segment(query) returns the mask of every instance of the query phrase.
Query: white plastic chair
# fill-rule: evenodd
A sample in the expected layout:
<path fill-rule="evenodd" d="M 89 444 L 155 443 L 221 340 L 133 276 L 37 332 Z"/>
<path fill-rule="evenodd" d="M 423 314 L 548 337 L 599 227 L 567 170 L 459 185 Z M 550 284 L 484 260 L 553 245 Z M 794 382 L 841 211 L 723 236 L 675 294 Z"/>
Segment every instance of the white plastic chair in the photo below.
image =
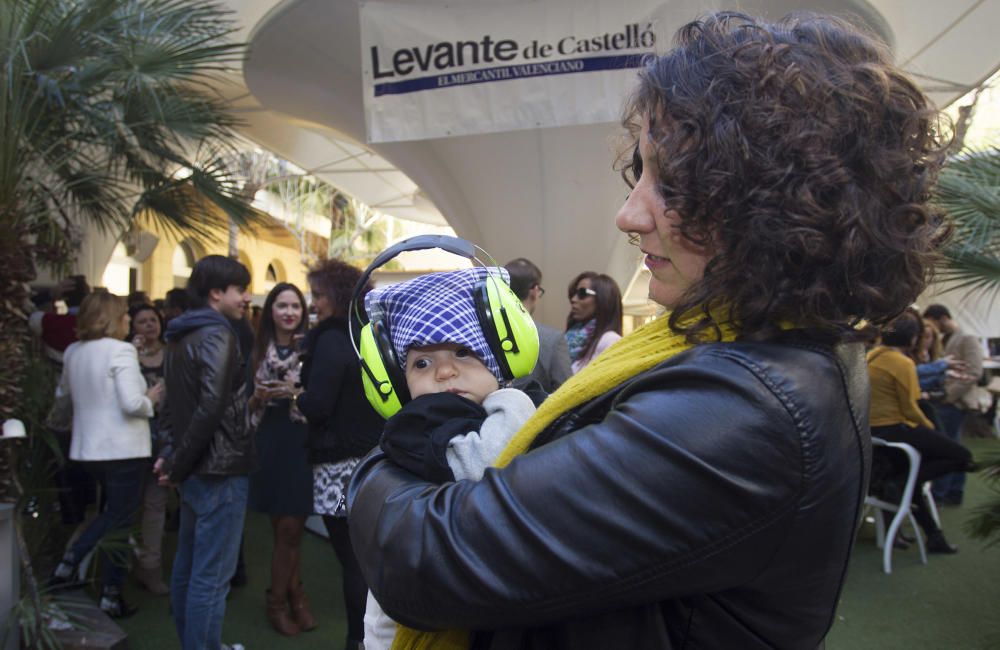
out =
<path fill-rule="evenodd" d="M 939 529 L 941 528 L 941 522 L 938 509 L 932 493 L 932 485 L 930 481 L 923 483 L 922 490 L 926 502 L 929 508 L 929 511 L 936 524 Z"/>
<path fill-rule="evenodd" d="M 904 520 L 908 519 L 917 542 L 922 564 L 928 563 L 923 537 L 912 513 L 912 502 L 916 487 L 917 476 L 920 466 L 921 454 L 912 446 L 905 443 L 892 443 L 873 436 L 872 441 L 873 447 L 882 447 L 898 449 L 904 452 L 908 458 L 909 468 L 901 499 L 898 503 L 891 503 L 872 495 L 866 496 L 865 505 L 874 509 L 877 547 L 883 549 L 883 569 L 886 574 L 891 574 L 891 558 L 894 540 Z M 895 513 L 886 532 L 883 512 Z M 937 519 L 936 506 L 932 505 L 931 510 Z M 928 483 L 923 488 L 928 491 Z"/>

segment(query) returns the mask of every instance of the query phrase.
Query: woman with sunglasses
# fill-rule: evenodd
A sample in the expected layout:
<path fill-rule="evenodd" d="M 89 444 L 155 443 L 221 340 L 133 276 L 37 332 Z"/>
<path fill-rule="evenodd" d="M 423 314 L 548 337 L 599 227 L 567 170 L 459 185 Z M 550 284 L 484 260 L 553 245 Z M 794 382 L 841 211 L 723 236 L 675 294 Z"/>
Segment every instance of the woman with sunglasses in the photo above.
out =
<path fill-rule="evenodd" d="M 578 275 L 569 285 L 568 294 L 570 305 L 565 336 L 570 356 L 572 373 L 577 373 L 610 346 L 622 337 L 622 303 L 620 290 L 616 282 L 610 276 L 590 271 L 586 271 Z"/>
<path fill-rule="evenodd" d="M 948 227 L 928 199 L 945 154 L 938 113 L 882 43 L 840 19 L 800 13 L 775 23 L 722 11 L 682 27 L 671 52 L 645 60 L 623 121 L 631 139 L 624 170 L 631 192 L 616 216 L 616 227 L 632 236 L 650 273 L 649 297 L 669 311 L 621 339 L 547 398 L 480 480 L 430 485 L 381 452 L 368 456 L 355 472 L 348 495 L 352 540 L 371 590 L 387 614 L 413 628 L 396 639 L 417 647 L 504 648 L 821 648 L 831 626 L 864 505 L 871 454 L 863 323 L 888 323 L 923 291 Z"/>

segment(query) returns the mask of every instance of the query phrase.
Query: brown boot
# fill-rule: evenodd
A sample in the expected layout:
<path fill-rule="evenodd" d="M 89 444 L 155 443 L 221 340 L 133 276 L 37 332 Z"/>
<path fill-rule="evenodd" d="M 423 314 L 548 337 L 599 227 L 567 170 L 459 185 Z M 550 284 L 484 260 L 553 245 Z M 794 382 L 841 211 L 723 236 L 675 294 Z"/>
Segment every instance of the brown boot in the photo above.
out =
<path fill-rule="evenodd" d="M 289 611 L 287 598 L 283 595 L 274 596 L 269 588 L 266 592 L 266 608 L 268 620 L 277 631 L 282 634 L 288 636 L 296 636 L 300 631 L 299 625 L 291 618 Z"/>
<path fill-rule="evenodd" d="M 308 600 L 301 581 L 297 586 L 292 587 L 289 591 L 289 601 L 294 619 L 298 624 L 302 631 L 310 631 L 318 627 L 318 623 L 315 618 L 310 609 Z"/>
<path fill-rule="evenodd" d="M 156 567 L 148 568 L 137 565 L 133 570 L 133 575 L 137 582 L 138 582 L 150 592 L 155 595 L 165 595 L 169 593 L 169 587 L 163 580 L 161 576 L 161 567 Z"/>

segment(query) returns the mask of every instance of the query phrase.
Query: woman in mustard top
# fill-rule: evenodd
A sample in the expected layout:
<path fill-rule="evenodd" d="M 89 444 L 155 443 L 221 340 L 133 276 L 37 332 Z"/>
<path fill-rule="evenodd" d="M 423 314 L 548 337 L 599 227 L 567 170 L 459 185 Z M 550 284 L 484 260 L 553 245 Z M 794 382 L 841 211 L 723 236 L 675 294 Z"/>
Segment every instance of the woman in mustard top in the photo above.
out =
<path fill-rule="evenodd" d="M 918 485 L 951 472 L 968 471 L 973 468 L 972 454 L 962 445 L 947 438 L 933 429 L 933 424 L 919 408 L 920 389 L 915 364 L 907 354 L 915 346 L 922 329 L 920 318 L 909 312 L 905 312 L 882 329 L 881 344 L 868 352 L 868 364 L 871 386 L 870 421 L 872 436 L 891 442 L 909 443 L 921 453 L 921 463 L 917 479 Z M 948 543 L 929 511 L 929 505 L 921 490 L 914 494 L 914 515 L 927 537 L 927 551 L 933 553 L 955 553 L 957 548 Z M 897 468 L 900 476 L 905 476 L 905 466 Z"/>

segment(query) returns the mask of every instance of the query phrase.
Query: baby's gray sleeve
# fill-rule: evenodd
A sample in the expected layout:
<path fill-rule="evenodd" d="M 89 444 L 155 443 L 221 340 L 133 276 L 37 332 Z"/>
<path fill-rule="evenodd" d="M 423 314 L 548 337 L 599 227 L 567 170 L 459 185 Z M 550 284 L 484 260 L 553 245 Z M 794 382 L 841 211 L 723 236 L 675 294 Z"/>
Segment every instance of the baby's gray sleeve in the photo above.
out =
<path fill-rule="evenodd" d="M 487 416 L 479 430 L 452 438 L 446 451 L 446 460 L 456 479 L 481 480 L 486 468 L 490 467 L 515 434 L 536 410 L 530 398 L 522 391 L 510 387 L 496 391 L 487 396 L 482 405 L 487 412 Z"/>

